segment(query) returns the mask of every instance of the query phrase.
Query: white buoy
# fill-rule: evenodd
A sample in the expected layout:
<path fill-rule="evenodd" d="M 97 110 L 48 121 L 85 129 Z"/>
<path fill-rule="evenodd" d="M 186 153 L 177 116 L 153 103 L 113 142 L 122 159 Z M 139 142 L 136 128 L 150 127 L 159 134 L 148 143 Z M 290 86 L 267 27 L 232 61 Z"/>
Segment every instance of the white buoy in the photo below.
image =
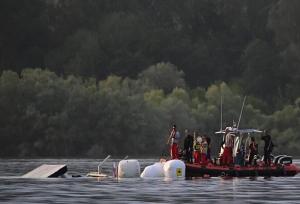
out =
<path fill-rule="evenodd" d="M 150 165 L 146 167 L 145 168 L 141 175 L 142 178 L 157 178 L 164 177 L 164 167 L 163 169 L 164 163 L 158 162 L 152 165 Z"/>
<path fill-rule="evenodd" d="M 119 178 L 132 178 L 139 177 L 140 175 L 140 165 L 138 161 L 138 160 L 131 159 L 129 160 L 121 160 L 118 165 L 118 167 L 117 174 Z"/>
<path fill-rule="evenodd" d="M 183 161 L 179 160 L 168 160 L 164 165 L 164 174 L 166 178 L 185 178 L 185 173 L 186 167 Z"/>

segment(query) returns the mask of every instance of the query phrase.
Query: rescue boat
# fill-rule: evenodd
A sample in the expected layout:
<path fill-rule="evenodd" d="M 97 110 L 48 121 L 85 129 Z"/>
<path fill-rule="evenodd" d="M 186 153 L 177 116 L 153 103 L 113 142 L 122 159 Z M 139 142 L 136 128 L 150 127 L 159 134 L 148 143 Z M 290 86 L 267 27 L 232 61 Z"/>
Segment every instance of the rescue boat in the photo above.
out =
<path fill-rule="evenodd" d="M 300 172 L 300 168 L 294 164 L 291 156 L 285 155 L 279 155 L 273 158 L 270 165 L 265 165 L 262 158 L 260 161 L 258 158 L 254 165 L 251 165 L 244 163 L 246 165 L 238 165 L 233 163 L 229 165 L 223 165 L 219 163 L 219 158 L 217 158 L 212 161 L 208 161 L 204 163 L 186 163 L 186 177 L 207 177 L 205 176 L 216 177 L 222 176 L 231 177 L 253 177 L 260 176 L 267 177 L 276 176 L 274 177 L 283 176 L 294 176 Z M 234 145 L 232 153 L 233 159 L 237 156 L 238 150 L 240 150 L 242 141 L 246 141 L 246 144 L 249 140 L 251 133 L 262 133 L 262 131 L 254 129 L 239 129 L 229 127 L 230 134 L 234 135 Z M 216 134 L 223 134 L 223 138 L 224 140 L 225 130 L 216 132 Z M 245 144 L 245 148 L 248 146 Z"/>
<path fill-rule="evenodd" d="M 203 177 L 207 176 L 214 177 L 224 176 L 233 177 L 255 177 L 259 176 L 268 177 L 275 176 L 273 177 L 284 176 L 294 176 L 300 172 L 299 167 L 292 163 L 288 164 L 273 164 L 270 166 L 261 165 L 253 166 L 241 166 L 237 165 L 229 166 L 221 166 L 210 163 L 205 165 L 197 164 L 192 164 L 186 163 L 186 177 Z"/>
<path fill-rule="evenodd" d="M 237 126 L 234 121 L 232 127 L 227 127 L 222 131 L 222 110 L 223 98 L 221 95 L 221 124 L 220 131 L 215 132 L 215 134 L 223 136 L 223 141 L 225 141 L 225 135 L 229 134 L 233 137 L 232 154 L 232 163 L 228 165 L 222 165 L 222 162 L 220 162 L 220 157 L 216 158 L 212 161 L 206 161 L 202 163 L 193 163 L 193 164 L 185 162 L 186 166 L 186 177 L 205 177 L 209 176 L 214 177 L 222 176 L 233 177 L 250 177 L 261 176 L 266 177 L 277 176 L 294 176 L 300 172 L 300 168 L 294 164 L 291 156 L 281 155 L 274 157 L 269 165 L 266 165 L 262 158 L 259 159 L 259 155 L 255 155 L 255 160 L 254 164 L 250 164 L 246 162 L 247 147 L 250 146 L 246 144 L 250 142 L 250 136 L 253 137 L 260 135 L 263 131 L 256 129 L 239 129 L 239 127 L 246 99 L 246 95 L 244 98 Z M 242 158 L 244 162 L 236 162 L 236 158 Z M 225 148 L 222 146 L 220 151 L 220 155 L 222 155 Z M 241 152 L 245 153 L 241 156 Z"/>

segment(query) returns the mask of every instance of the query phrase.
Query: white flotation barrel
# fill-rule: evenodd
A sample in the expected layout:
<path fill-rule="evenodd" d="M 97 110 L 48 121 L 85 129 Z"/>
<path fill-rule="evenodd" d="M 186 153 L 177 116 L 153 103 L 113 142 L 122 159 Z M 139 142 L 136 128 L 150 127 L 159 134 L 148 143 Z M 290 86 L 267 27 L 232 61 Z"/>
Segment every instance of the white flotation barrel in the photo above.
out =
<path fill-rule="evenodd" d="M 131 159 L 129 160 L 121 160 L 118 165 L 118 174 L 117 174 L 119 178 L 130 178 L 139 177 L 140 175 L 140 165 L 138 161 L 138 160 Z"/>
<path fill-rule="evenodd" d="M 157 178 L 164 177 L 164 164 L 160 162 L 158 162 L 154 164 L 146 167 L 145 168 L 141 175 L 142 178 Z"/>
<path fill-rule="evenodd" d="M 164 173 L 166 178 L 185 178 L 185 173 L 186 167 L 183 161 L 179 160 L 168 160 L 164 165 Z"/>

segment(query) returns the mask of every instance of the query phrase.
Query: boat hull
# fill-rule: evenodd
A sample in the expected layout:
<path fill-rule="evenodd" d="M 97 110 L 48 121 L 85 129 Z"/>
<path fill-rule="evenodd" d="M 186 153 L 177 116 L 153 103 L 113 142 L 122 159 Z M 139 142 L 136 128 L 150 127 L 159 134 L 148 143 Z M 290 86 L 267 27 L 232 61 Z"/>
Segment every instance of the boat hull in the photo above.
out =
<path fill-rule="evenodd" d="M 219 166 L 211 164 L 204 165 L 198 164 L 188 164 L 187 162 L 186 167 L 186 177 L 201 177 L 205 176 L 216 177 L 222 176 L 235 177 L 252 177 L 261 176 L 265 177 L 276 176 L 295 176 L 298 172 L 299 174 L 299 169 L 296 165 L 292 164 L 286 165 L 259 166 L 248 167 L 232 166 L 234 167 L 223 166 Z"/>

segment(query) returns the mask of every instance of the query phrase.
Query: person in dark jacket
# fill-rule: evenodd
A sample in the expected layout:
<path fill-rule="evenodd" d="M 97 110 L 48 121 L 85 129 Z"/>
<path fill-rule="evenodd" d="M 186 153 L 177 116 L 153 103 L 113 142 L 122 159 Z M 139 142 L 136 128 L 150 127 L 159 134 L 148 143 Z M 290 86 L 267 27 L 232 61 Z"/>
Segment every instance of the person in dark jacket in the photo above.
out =
<path fill-rule="evenodd" d="M 270 166 L 271 162 L 271 154 L 273 150 L 274 145 L 271 139 L 271 136 L 269 135 L 269 131 L 267 131 L 266 130 L 265 135 L 262 136 L 261 139 L 264 140 L 264 159 L 265 165 Z"/>
<path fill-rule="evenodd" d="M 186 160 L 186 162 L 191 163 L 193 163 L 193 136 L 187 131 L 189 130 L 185 130 L 185 134 L 186 134 L 184 141 L 184 149 Z"/>

